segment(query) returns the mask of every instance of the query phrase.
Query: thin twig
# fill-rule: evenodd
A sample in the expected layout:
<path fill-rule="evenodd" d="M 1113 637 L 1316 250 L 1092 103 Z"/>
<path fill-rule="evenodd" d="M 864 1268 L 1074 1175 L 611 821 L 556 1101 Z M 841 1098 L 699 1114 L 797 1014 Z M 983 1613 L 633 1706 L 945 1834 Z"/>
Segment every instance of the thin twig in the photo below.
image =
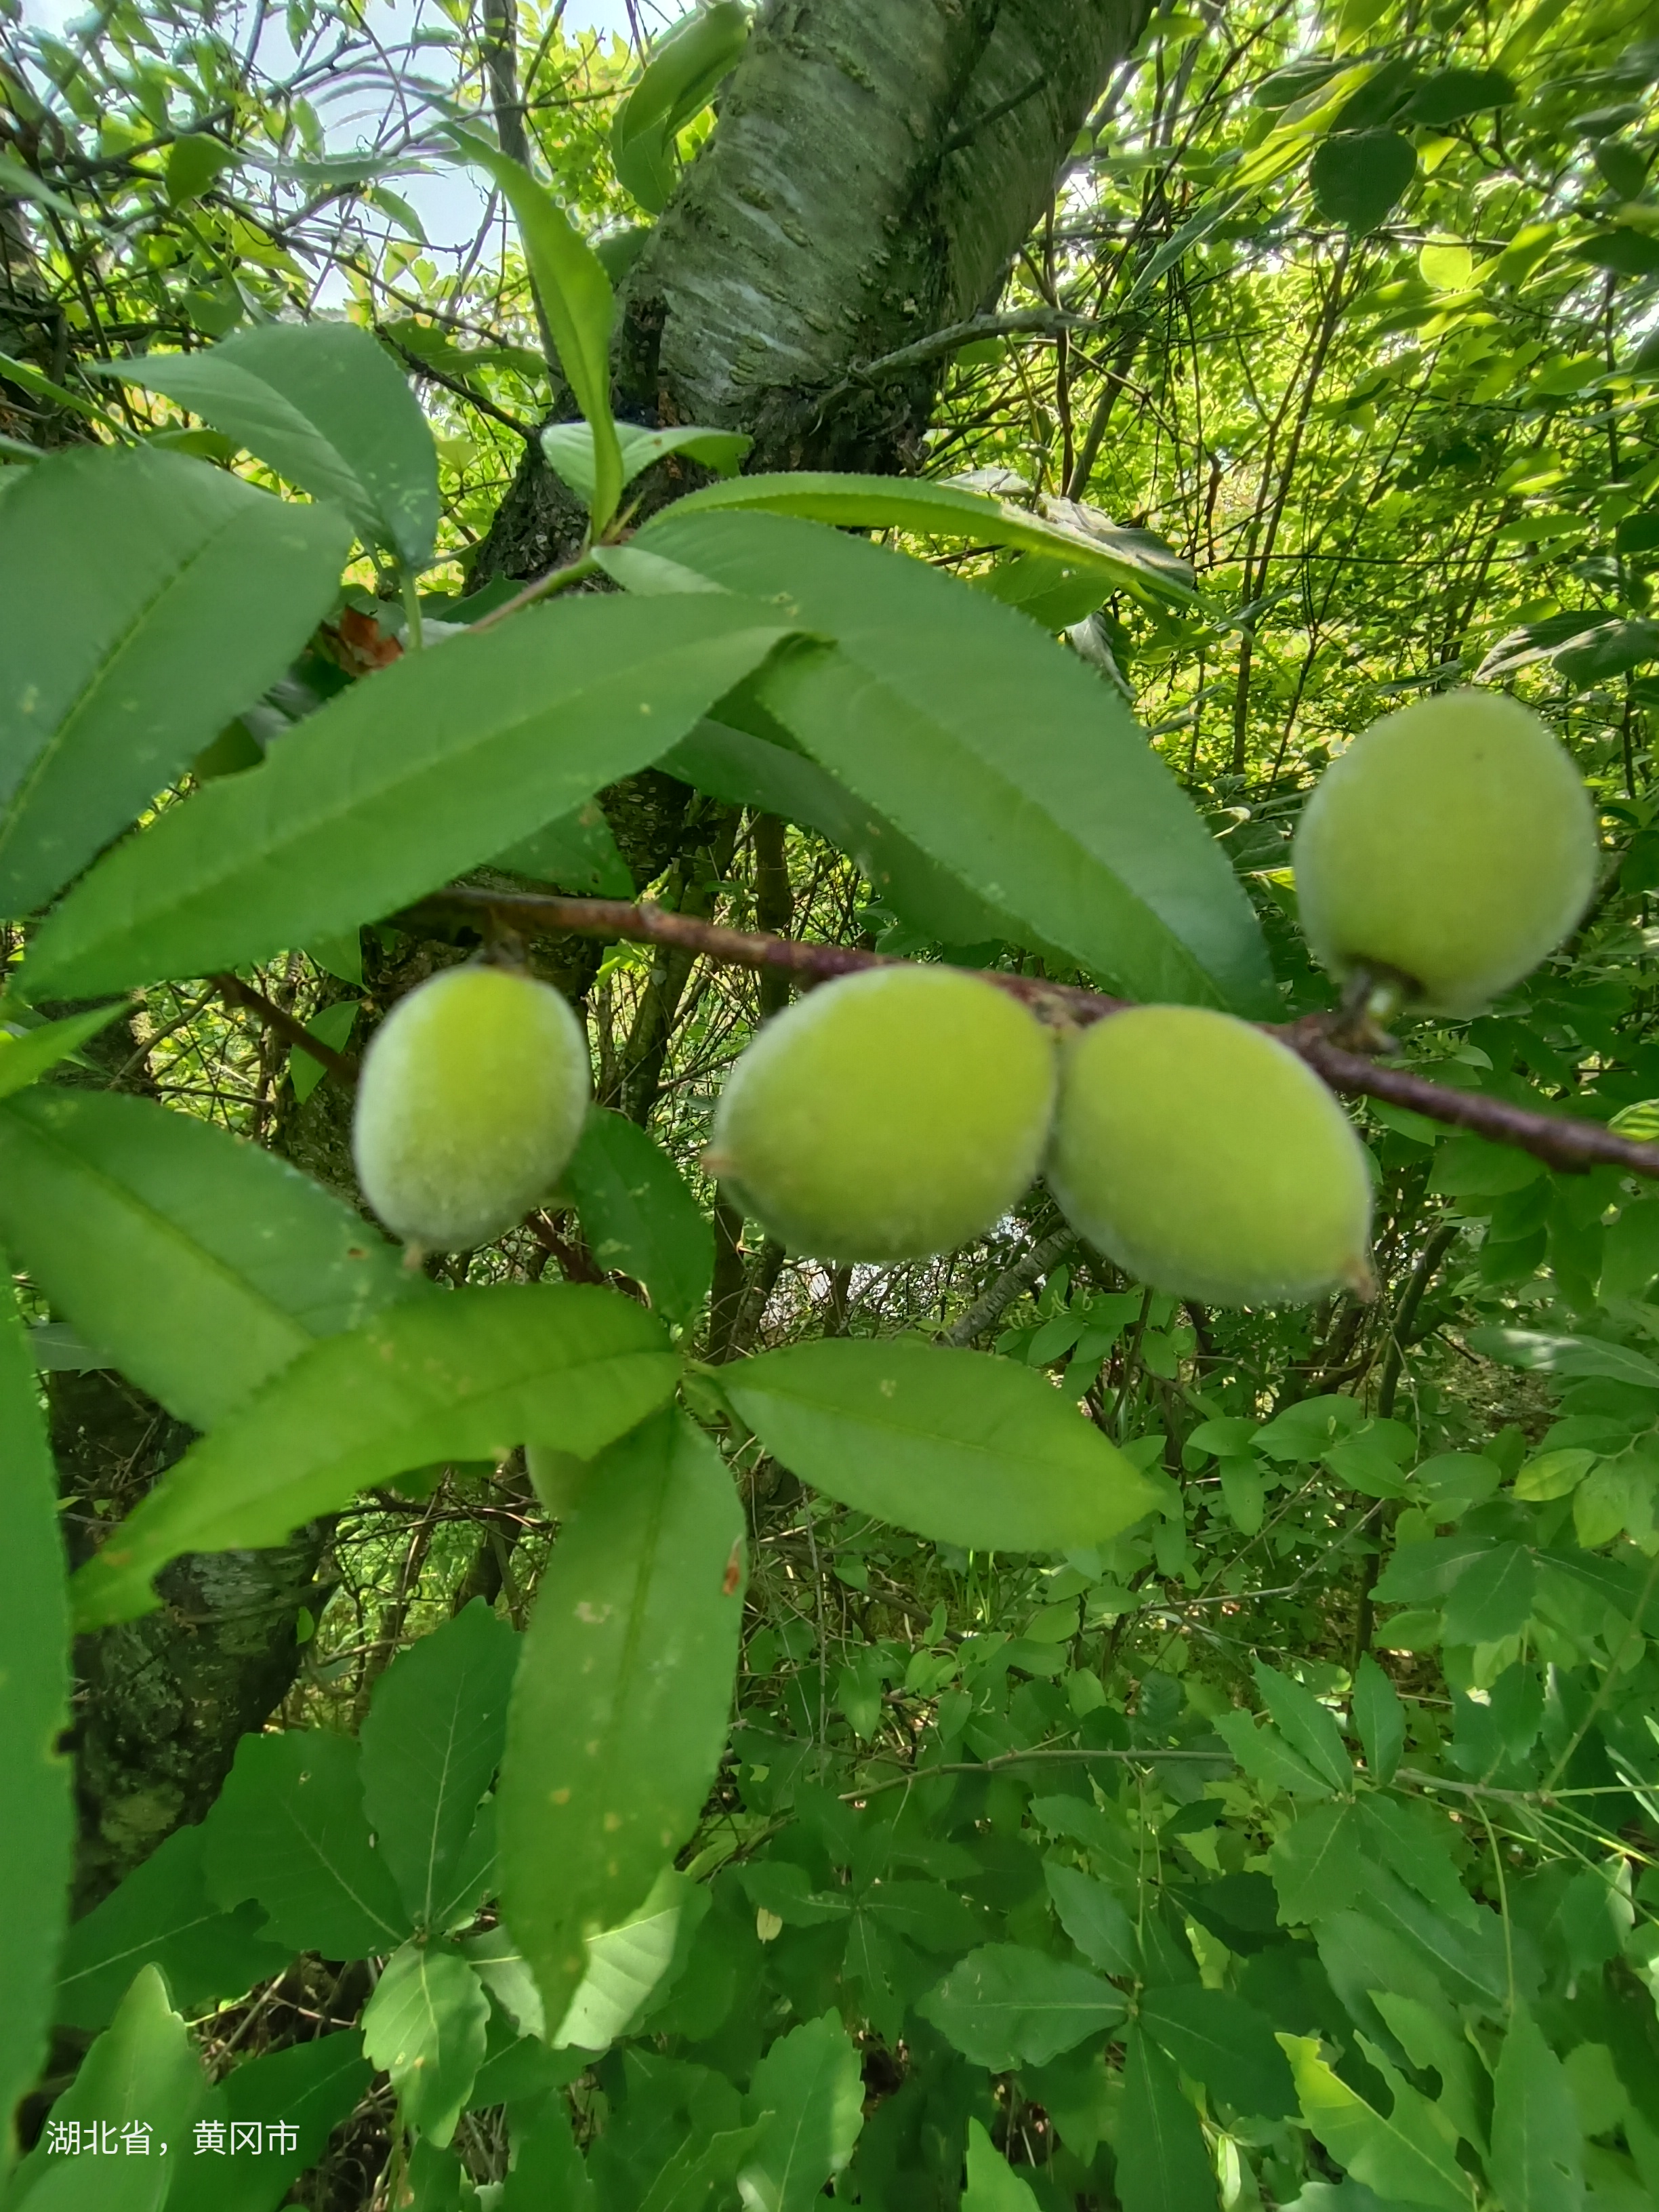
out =
<path fill-rule="evenodd" d="M 1336 1091 L 1378 1098 L 1438 1121 L 1527 1152 L 1560 1170 L 1580 1173 L 1606 1164 L 1643 1177 L 1659 1179 L 1659 1146 L 1627 1139 L 1601 1122 L 1526 1109 L 1489 1094 L 1450 1089 L 1405 1069 L 1387 1066 L 1333 1042 L 1329 1030 L 1347 1018 L 1336 1012 L 1260 1026 L 1296 1051 Z M 429 896 L 398 919 L 413 923 L 441 910 L 465 913 L 523 935 L 564 933 L 623 941 L 673 945 L 731 964 L 826 981 L 875 967 L 907 963 L 861 949 L 735 930 L 649 904 L 453 886 Z M 1085 1024 L 1126 1009 L 1132 1002 L 1075 987 L 1004 971 L 979 971 L 986 981 L 1018 999 L 1050 1022 Z M 303 1047 L 322 1060 L 325 1054 L 310 1041 Z"/>
<path fill-rule="evenodd" d="M 359 1071 L 356 1057 L 340 1053 L 311 1034 L 295 1017 L 232 974 L 222 973 L 209 976 L 222 1000 L 254 1014 L 264 1025 L 294 1048 L 305 1052 L 324 1066 L 328 1074 L 349 1088 L 356 1085 Z"/>

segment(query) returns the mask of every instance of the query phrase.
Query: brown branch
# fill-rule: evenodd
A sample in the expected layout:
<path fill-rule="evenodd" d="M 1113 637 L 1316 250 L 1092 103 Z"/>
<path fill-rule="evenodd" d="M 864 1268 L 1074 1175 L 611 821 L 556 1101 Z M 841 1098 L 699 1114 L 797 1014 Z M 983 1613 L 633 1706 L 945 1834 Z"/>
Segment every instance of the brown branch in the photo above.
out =
<path fill-rule="evenodd" d="M 1592 1120 L 1542 1113 L 1485 1094 L 1450 1089 L 1407 1070 L 1387 1066 L 1333 1042 L 1331 1030 L 1348 1017 L 1334 1012 L 1261 1026 L 1297 1051 L 1335 1091 L 1378 1098 L 1440 1122 L 1528 1152 L 1559 1170 L 1581 1173 L 1603 1164 L 1659 1180 L 1659 1145 L 1636 1142 Z M 764 973 L 784 972 L 820 981 L 875 967 L 906 963 L 861 949 L 738 931 L 649 904 L 453 886 L 432 895 L 395 920 L 413 923 L 442 911 L 471 915 L 485 926 L 528 937 L 553 932 L 672 946 Z M 1132 1002 L 1081 988 L 1002 971 L 979 971 L 987 981 L 1021 1000 L 1049 1022 L 1085 1024 L 1123 1010 Z M 273 1007 L 274 1025 L 327 1066 L 337 1059 Z M 220 986 L 246 993 L 247 988 L 225 977 Z"/>
<path fill-rule="evenodd" d="M 268 1029 L 294 1048 L 305 1052 L 324 1066 L 329 1075 L 350 1089 L 358 1080 L 359 1065 L 354 1057 L 340 1053 L 312 1035 L 295 1017 L 233 975 L 222 972 L 208 977 L 226 1004 L 250 1012 Z"/>

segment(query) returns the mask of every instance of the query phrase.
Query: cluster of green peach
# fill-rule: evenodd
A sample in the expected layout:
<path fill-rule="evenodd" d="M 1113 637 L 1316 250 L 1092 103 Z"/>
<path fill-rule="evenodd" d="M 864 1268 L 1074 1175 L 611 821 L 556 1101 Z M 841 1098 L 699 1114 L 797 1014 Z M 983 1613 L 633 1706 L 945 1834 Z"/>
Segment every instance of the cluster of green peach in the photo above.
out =
<path fill-rule="evenodd" d="M 1340 1285 L 1369 1291 L 1370 1159 L 1346 1112 L 1307 1063 L 1269 1030 L 1195 1005 L 1140 1006 L 1056 1030 L 994 980 L 947 967 L 891 963 L 824 983 L 768 1024 L 737 1062 L 720 1100 L 706 1166 L 789 1251 L 836 1263 L 895 1264 L 958 1249 L 1005 1218 L 1040 1174 L 1078 1235 L 1140 1283 L 1221 1305 L 1308 1300 Z M 1371 726 L 1328 769 L 1304 811 L 1292 852 L 1300 920 L 1317 957 L 1351 988 L 1451 1018 L 1468 1016 L 1528 973 L 1577 925 L 1595 885 L 1598 842 L 1589 796 L 1567 753 L 1540 720 L 1506 696 L 1464 690 L 1422 701 Z M 354 1144 L 364 1194 L 388 1227 L 419 1245 L 463 1250 L 501 1234 L 547 1194 L 574 1149 L 588 1102 L 590 1060 L 581 1024 L 559 994 L 520 971 L 473 963 L 435 976 L 399 1002 L 369 1048 L 357 1101 Z"/>

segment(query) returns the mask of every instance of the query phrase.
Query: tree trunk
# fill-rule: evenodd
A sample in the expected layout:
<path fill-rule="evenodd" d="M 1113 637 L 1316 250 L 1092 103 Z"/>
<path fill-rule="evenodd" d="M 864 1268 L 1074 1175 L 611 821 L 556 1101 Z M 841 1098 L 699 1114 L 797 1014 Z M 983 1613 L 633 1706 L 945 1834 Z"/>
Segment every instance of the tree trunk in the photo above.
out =
<path fill-rule="evenodd" d="M 942 353 L 886 374 L 882 360 L 994 304 L 1015 255 L 1042 216 L 1091 100 L 1146 22 L 1148 0 L 769 0 L 721 104 L 719 127 L 654 231 L 624 289 L 615 362 L 619 414 L 649 423 L 699 422 L 744 430 L 756 439 L 751 470 L 833 468 L 890 473 L 916 467 L 947 356 Z M 568 556 L 580 541 L 583 516 L 531 448 L 479 554 L 474 576 L 535 574 Z"/>

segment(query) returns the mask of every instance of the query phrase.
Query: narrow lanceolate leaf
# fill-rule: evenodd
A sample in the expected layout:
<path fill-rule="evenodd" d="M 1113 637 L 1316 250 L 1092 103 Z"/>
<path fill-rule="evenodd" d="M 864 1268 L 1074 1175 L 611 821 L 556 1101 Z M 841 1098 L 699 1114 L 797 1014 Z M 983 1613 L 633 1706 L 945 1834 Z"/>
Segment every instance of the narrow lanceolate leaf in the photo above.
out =
<path fill-rule="evenodd" d="M 253 1984 L 283 1972 L 295 1948 L 276 1942 L 265 1930 L 264 1910 L 246 1900 L 226 1911 L 209 1893 L 203 1864 L 205 1830 L 196 1825 L 176 1830 L 68 1933 L 60 1965 L 55 2017 L 59 2024 L 85 2029 L 106 2026 L 140 1966 L 152 1962 L 161 1966 L 176 2002 L 192 2013 L 245 1993 Z"/>
<path fill-rule="evenodd" d="M 411 1943 L 399 1949 L 387 1964 L 363 2014 L 363 2045 L 371 2060 L 389 2073 L 404 2124 L 441 2148 L 449 2142 L 484 2055 L 489 2001 L 481 1982 L 461 1955 L 447 1945 Z"/>
<path fill-rule="evenodd" d="M 452 1621 L 403 1650 L 378 1682 L 360 1735 L 366 1813 L 416 1926 L 442 1930 L 479 1804 L 501 1756 L 508 1699 L 521 1639 L 478 1598 Z"/>
<path fill-rule="evenodd" d="M 1376 1784 L 1384 1787 L 1392 1780 L 1404 1749 L 1406 1731 L 1405 1711 L 1396 1689 L 1377 1662 L 1369 1653 L 1362 1655 L 1354 1674 L 1352 1697 L 1352 1719 L 1363 1747 L 1370 1775 Z"/>
<path fill-rule="evenodd" d="M 194 1426 L 210 1426 L 320 1338 L 351 1328 L 386 1306 L 434 1295 L 401 1265 L 401 1256 L 351 1208 L 270 1152 L 196 1118 L 128 1096 L 42 1086 L 0 1103 L 0 1241 L 91 1348 Z"/>
<path fill-rule="evenodd" d="M 410 1922 L 387 1865 L 374 1846 L 363 1808 L 358 1747 L 351 1739 L 320 1729 L 242 1736 L 234 1766 L 204 1826 L 203 1863 L 209 1894 L 222 1911 L 252 1900 L 268 1915 L 268 1934 L 294 1950 L 316 1950 L 327 1958 L 352 1959 L 392 1949 L 409 1933 Z"/>
<path fill-rule="evenodd" d="M 32 1085 L 127 1010 L 118 1002 L 13 1034 L 0 1022 L 0 1100 Z"/>
<path fill-rule="evenodd" d="M 344 511 L 364 544 L 383 550 L 416 571 L 430 561 L 440 509 L 436 452 L 428 424 L 400 368 L 369 333 L 350 323 L 269 323 L 247 328 L 216 344 L 191 354 L 146 356 L 115 365 L 105 373 L 166 395 L 251 452 L 286 480 Z"/>
<path fill-rule="evenodd" d="M 742 1602 L 744 1518 L 726 1470 L 710 1443 L 683 1419 L 665 1414 L 613 1449 L 590 1471 L 546 1568 L 515 1686 L 499 1796 L 503 1916 L 532 1966 L 550 2021 L 561 2020 L 586 1966 L 586 1938 L 618 1923 L 644 1899 L 659 1869 L 690 1833 L 718 1765 L 729 1716 Z"/>
<path fill-rule="evenodd" d="M 1566 2072 L 1524 2005 L 1516 2004 L 1495 2073 L 1490 2169 L 1492 2183 L 1507 2212 L 1577 2212 L 1583 2197 L 1583 2138 L 1578 2112 Z"/>
<path fill-rule="evenodd" d="M 645 1286 L 653 1307 L 672 1322 L 684 1322 L 700 1307 L 710 1287 L 714 1264 L 714 1231 L 671 1158 L 636 1125 L 620 1114 L 597 1109 L 590 1115 L 564 1178 L 576 1200 L 585 1237 L 601 1270 L 629 1274 Z"/>
<path fill-rule="evenodd" d="M 69 1685 L 69 1627 L 54 1468 L 45 1431 L 34 1367 L 9 1287 L 0 1287 L 0 1771 L 7 1778 L 0 1799 L 0 1865 L 5 1869 L 6 1908 L 0 1923 L 0 2176 L 9 2168 L 15 2148 L 10 2121 L 19 2099 L 33 2082 L 45 2056 L 69 1878 L 73 1826 L 70 1765 L 56 1753 L 56 1740 L 66 1720 Z"/>
<path fill-rule="evenodd" d="M 1090 510 L 1068 501 L 1055 501 L 1056 520 L 1045 520 L 988 495 L 960 486 L 926 480 L 805 472 L 751 476 L 704 488 L 675 504 L 679 510 L 739 510 L 800 518 L 848 529 L 895 529 L 987 546 L 1004 546 L 1054 557 L 1076 574 L 1091 574 L 1098 584 L 1098 600 L 1126 586 L 1151 599 L 1190 601 L 1195 595 L 1190 571 L 1164 548 L 1152 554 L 1143 533 L 1102 527 Z"/>
<path fill-rule="evenodd" d="M 721 1384 L 742 1417 L 782 1465 L 837 1500 L 932 1539 L 976 1549 L 1048 1552 L 1083 1547 L 1107 1540 L 1152 1509 L 1155 1494 L 1126 1458 L 1034 1370 L 997 1358 L 900 1340 L 883 1342 L 837 1339 L 779 1349 L 724 1371 Z"/>
<path fill-rule="evenodd" d="M 653 759 L 762 659 L 782 634 L 773 612 L 711 595 L 666 604 L 588 598 L 532 609 L 490 631 L 452 639 L 351 687 L 289 732 L 261 767 L 215 781 L 100 863 L 46 924 L 31 948 L 27 985 L 34 995 L 86 996 L 166 975 L 207 974 L 355 928 L 416 898 Z"/>
<path fill-rule="evenodd" d="M 44 460 L 9 489 L 0 527 L 0 915 L 26 915 L 77 872 L 283 672 L 330 606 L 349 545 L 349 531 L 336 509 L 285 503 L 194 459 L 143 447 L 118 454 L 100 447 Z"/>
<path fill-rule="evenodd" d="M 482 138 L 458 129 L 453 131 L 467 158 L 488 172 L 513 210 L 536 292 L 558 354 L 558 363 L 592 433 L 594 486 L 589 504 L 597 532 L 615 514 L 623 485 L 623 463 L 611 408 L 610 351 L 615 311 L 614 291 L 601 262 L 548 191 L 517 162 Z"/>
<path fill-rule="evenodd" d="M 862 2125 L 864 2090 L 858 2053 L 836 2012 L 803 2023 L 773 2042 L 754 2071 L 747 2102 L 748 2117 L 763 2121 L 762 2132 L 738 2179 L 745 2212 L 807 2212 L 821 2203 L 826 2185 L 848 2165 Z"/>
<path fill-rule="evenodd" d="M 663 1402 L 672 1391 L 678 1367 L 657 1322 L 629 1299 L 584 1285 L 507 1285 L 459 1292 L 384 1312 L 359 1330 L 315 1346 L 213 1432 L 194 1444 L 75 1578 L 81 1622 L 97 1626 L 153 1609 L 150 1578 L 177 1553 L 275 1545 L 307 1520 L 343 1506 L 359 1489 L 440 1460 L 496 1458 L 527 1440 L 586 1459 Z"/>
<path fill-rule="evenodd" d="M 782 657 L 758 687 L 761 702 L 819 765 L 1022 928 L 1024 939 L 1054 946 L 1114 989 L 1142 1000 L 1211 1002 L 1248 1015 L 1268 1012 L 1274 1000 L 1266 951 L 1249 901 L 1223 853 L 1115 692 L 1021 615 L 917 560 L 811 524 L 773 515 L 687 512 L 682 501 L 641 533 L 641 544 L 736 592 L 771 597 L 793 624 L 835 644 Z"/>
<path fill-rule="evenodd" d="M 1216 2212 L 1218 2194 L 1196 2111 L 1182 2092 L 1176 2068 L 1143 2030 L 1134 2029 L 1127 2039 L 1123 2097 L 1117 2128 L 1116 2189 L 1124 2212 Z"/>

